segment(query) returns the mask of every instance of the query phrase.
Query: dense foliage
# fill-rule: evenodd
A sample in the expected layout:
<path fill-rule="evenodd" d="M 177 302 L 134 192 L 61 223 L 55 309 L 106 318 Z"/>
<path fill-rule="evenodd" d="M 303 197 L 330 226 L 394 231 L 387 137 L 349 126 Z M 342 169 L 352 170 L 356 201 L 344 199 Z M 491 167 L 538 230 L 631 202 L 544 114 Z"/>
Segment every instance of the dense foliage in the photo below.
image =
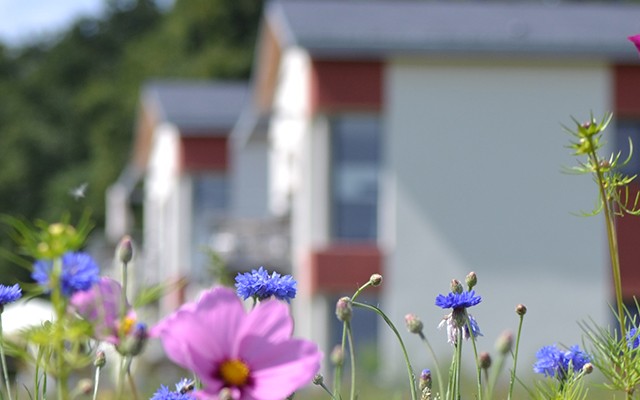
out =
<path fill-rule="evenodd" d="M 88 206 L 99 228 L 104 220 L 105 189 L 116 180 L 130 154 L 140 89 L 146 79 L 161 77 L 227 78 L 248 78 L 262 3 L 254 0 L 176 0 L 171 10 L 161 10 L 153 0 L 106 0 L 106 14 L 100 18 L 86 18 L 78 20 L 67 30 L 54 37 L 17 48 L 11 48 L 0 43 L 0 213 L 29 219 L 40 218 L 51 220 L 59 219 L 64 209 L 76 215 Z M 84 182 L 88 183 L 85 200 L 77 202 L 68 192 Z M 4 233 L 0 238 L 0 247 L 7 248 L 11 242 Z M 8 261 L 0 258 L 0 272 L 9 267 Z"/>

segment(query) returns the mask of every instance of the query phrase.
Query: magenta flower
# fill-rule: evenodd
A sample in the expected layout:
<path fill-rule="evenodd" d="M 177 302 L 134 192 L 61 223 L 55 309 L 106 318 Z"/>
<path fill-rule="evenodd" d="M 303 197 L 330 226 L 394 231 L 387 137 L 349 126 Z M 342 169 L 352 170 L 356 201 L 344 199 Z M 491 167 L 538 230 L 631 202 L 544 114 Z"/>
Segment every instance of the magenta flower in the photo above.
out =
<path fill-rule="evenodd" d="M 122 291 L 120 283 L 110 278 L 103 277 L 87 291 L 76 292 L 70 299 L 70 305 L 71 309 L 93 324 L 94 328 L 94 336 L 99 340 L 108 342 L 116 345 L 119 343 L 120 313 L 120 306 Z M 123 332 L 125 335 L 135 326 L 136 318 L 135 313 L 127 303 L 127 315 L 124 321 Z"/>
<path fill-rule="evenodd" d="M 640 51 L 640 34 L 636 34 L 638 35 L 629 36 L 628 38 L 635 46 L 639 53 Z"/>
<path fill-rule="evenodd" d="M 260 303 L 247 314 L 243 305 L 232 289 L 217 287 L 204 293 L 197 302 L 188 303 L 161 321 L 151 331 L 149 335 L 159 337 L 169 358 L 177 364 L 194 372 L 202 382 L 203 388 L 193 393 L 198 399 L 217 399 L 220 390 L 230 391 L 234 400 L 281 400 L 312 381 L 320 366 L 321 354 L 315 344 L 306 340 L 292 338 L 293 323 L 287 304 L 274 300 L 268 300 Z"/>

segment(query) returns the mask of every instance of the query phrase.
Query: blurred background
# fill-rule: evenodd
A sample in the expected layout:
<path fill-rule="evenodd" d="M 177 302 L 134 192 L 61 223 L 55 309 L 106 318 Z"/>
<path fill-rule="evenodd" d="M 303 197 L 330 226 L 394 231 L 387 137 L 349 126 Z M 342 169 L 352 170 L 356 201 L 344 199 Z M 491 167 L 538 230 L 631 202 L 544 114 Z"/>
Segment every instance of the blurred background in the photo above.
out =
<path fill-rule="evenodd" d="M 181 0 L 0 1 L 0 213 L 55 222 L 68 212 L 73 222 L 89 209 L 95 226 L 87 246 L 109 274 L 114 247 L 125 233 L 133 236 L 137 252 L 131 279 L 138 288 L 169 281 L 173 288 L 146 313 L 151 322 L 215 283 L 226 283 L 236 273 L 263 266 L 282 273 L 292 273 L 299 283 L 299 296 L 292 304 L 298 334 L 316 340 L 328 355 L 341 336 L 341 324 L 333 317 L 335 300 L 351 293 L 373 273 L 383 273 L 384 285 L 364 294 L 364 299 L 383 308 L 400 327 L 407 312 L 419 314 L 438 353 L 450 354 L 444 333 L 436 329 L 443 312 L 432 305 L 437 294 L 448 292 L 450 278 L 462 279 L 473 269 L 479 276 L 478 292 L 485 298 L 474 314 L 485 335 L 480 350 L 490 350 L 501 331 L 518 326 L 514 308 L 520 302 L 528 306 L 523 365 L 530 365 L 537 347 L 557 342 L 569 345 L 581 342 L 577 321 L 592 318 L 599 323 L 611 322 L 607 307 L 612 298 L 602 219 L 572 216 L 594 205 L 598 194 L 590 179 L 560 173 L 576 162 L 564 146 L 569 139 L 561 126 L 614 112 L 607 150 L 627 149 L 627 137 L 640 139 L 640 61 L 627 36 L 640 32 L 640 7 L 637 2 L 523 1 L 506 2 Z M 356 313 L 354 331 L 362 347 L 365 371 L 391 378 L 402 373 L 399 350 L 391 335 L 372 314 Z M 640 289 L 640 275 L 634 266 L 640 256 L 640 224 L 630 217 L 618 220 L 625 296 L 629 306 Z M 0 256 L 0 276 L 5 283 L 29 280 L 29 272 Z M 407 337 L 419 371 L 430 362 L 415 339 Z M 15 250 L 10 227 L 3 225 L 0 246 L 5 256 Z M 635 155 L 626 172 L 637 174 L 640 163 Z M 152 349 L 149 357 L 160 363 L 163 354 Z"/>

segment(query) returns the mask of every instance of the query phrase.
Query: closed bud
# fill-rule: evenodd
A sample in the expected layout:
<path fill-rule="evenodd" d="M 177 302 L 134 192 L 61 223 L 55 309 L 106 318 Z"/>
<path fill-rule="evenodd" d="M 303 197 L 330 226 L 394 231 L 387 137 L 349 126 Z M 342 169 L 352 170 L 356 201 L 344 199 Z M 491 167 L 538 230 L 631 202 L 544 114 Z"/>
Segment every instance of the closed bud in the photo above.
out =
<path fill-rule="evenodd" d="M 462 285 L 461 282 L 456 279 L 453 279 L 451 282 L 451 292 L 457 294 L 459 294 L 463 292 L 464 290 Z"/>
<path fill-rule="evenodd" d="M 501 354 L 506 354 L 512 351 L 513 343 L 513 334 L 509 331 L 504 331 L 498 338 L 495 346 L 497 351 Z"/>
<path fill-rule="evenodd" d="M 324 381 L 323 375 L 319 374 L 316 374 L 313 379 L 313 384 L 317 385 L 321 385 L 325 382 Z"/>
<path fill-rule="evenodd" d="M 378 286 L 381 284 L 383 279 L 382 275 L 378 274 L 372 274 L 370 278 L 370 282 L 372 286 Z"/>
<path fill-rule="evenodd" d="M 490 354 L 487 352 L 481 352 L 479 356 L 479 364 L 481 368 L 486 370 L 490 368 L 492 361 Z"/>
<path fill-rule="evenodd" d="M 476 273 L 472 271 L 467 275 L 465 280 L 469 291 L 473 289 L 477 283 L 477 277 Z"/>
<path fill-rule="evenodd" d="M 133 247 L 131 238 L 129 235 L 125 235 L 121 240 L 118 246 L 117 251 L 117 257 L 119 261 L 126 264 L 130 262 L 133 256 Z"/>
<path fill-rule="evenodd" d="M 330 355 L 330 359 L 331 363 L 335 366 L 341 366 L 344 362 L 344 352 L 341 346 L 340 345 L 336 345 L 333 349 Z"/>
<path fill-rule="evenodd" d="M 339 320 L 343 322 L 347 322 L 351 320 L 352 314 L 352 308 L 351 299 L 348 297 L 343 297 L 338 300 L 336 307 L 336 315 Z"/>
<path fill-rule="evenodd" d="M 405 316 L 405 320 L 406 326 L 407 328 L 410 333 L 419 334 L 423 331 L 423 324 L 422 322 L 416 315 L 412 314 L 408 314 Z"/>
<path fill-rule="evenodd" d="M 432 385 L 432 379 L 431 372 L 429 369 L 425 369 L 421 372 L 419 380 L 419 387 L 420 391 L 422 391 L 426 389 L 426 388 L 431 389 Z"/>
<path fill-rule="evenodd" d="M 592 363 L 587 363 L 583 366 L 582 370 L 585 374 L 589 374 L 593 372 L 594 367 Z"/>
<path fill-rule="evenodd" d="M 76 391 L 80 394 L 84 395 L 88 395 L 92 393 L 93 391 L 93 383 L 91 379 L 86 378 L 78 381 L 78 383 L 76 387 Z"/>
<path fill-rule="evenodd" d="M 102 368 L 106 363 L 106 356 L 104 351 L 103 350 L 99 350 L 96 352 L 96 356 L 94 362 L 94 366 L 98 368 Z"/>
<path fill-rule="evenodd" d="M 519 316 L 523 316 L 527 313 L 527 309 L 525 305 L 521 304 L 518 304 L 516 307 L 516 312 Z"/>

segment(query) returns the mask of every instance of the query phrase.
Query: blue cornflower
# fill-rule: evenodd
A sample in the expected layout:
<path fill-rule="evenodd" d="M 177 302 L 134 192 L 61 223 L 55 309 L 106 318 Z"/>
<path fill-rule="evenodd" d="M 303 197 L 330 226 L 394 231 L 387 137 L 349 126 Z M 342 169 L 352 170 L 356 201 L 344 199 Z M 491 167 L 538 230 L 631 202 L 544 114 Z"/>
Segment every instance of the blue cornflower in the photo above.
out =
<path fill-rule="evenodd" d="M 474 291 L 472 290 L 467 292 L 457 293 L 450 292 L 449 294 L 445 296 L 441 294 L 436 297 L 435 304 L 440 307 L 444 309 L 450 308 L 454 309 L 467 308 L 474 306 L 480 303 L 482 299 L 481 296 L 476 296 Z"/>
<path fill-rule="evenodd" d="M 258 270 L 253 269 L 250 273 L 238 274 L 235 279 L 236 283 L 237 294 L 244 299 L 251 297 L 255 298 L 259 300 L 266 299 L 275 296 L 277 299 L 289 301 L 295 297 L 296 293 L 296 282 L 291 275 L 282 276 L 274 271 L 271 275 L 261 266 Z"/>
<path fill-rule="evenodd" d="M 575 372 L 580 372 L 586 364 L 590 362 L 590 356 L 579 349 L 577 345 L 571 347 L 565 351 L 560 349 L 555 345 L 542 347 L 536 354 L 537 360 L 533 367 L 534 372 L 550 377 L 555 377 L 561 381 L 565 380 L 570 371 Z"/>
<path fill-rule="evenodd" d="M 627 332 L 626 336 L 627 342 L 629 349 L 636 349 L 640 345 L 640 341 L 639 334 L 637 328 L 632 328 Z"/>
<path fill-rule="evenodd" d="M 81 252 L 67 252 L 62 257 L 62 268 L 60 278 L 61 292 L 68 297 L 79 291 L 85 291 L 90 289 L 99 279 L 99 269 L 97 264 L 89 254 Z M 48 293 L 51 289 L 50 277 L 53 267 L 53 262 L 49 260 L 39 260 L 34 263 L 33 271 L 31 276 L 36 282 L 45 288 Z"/>
<path fill-rule="evenodd" d="M 189 392 L 172 391 L 167 387 L 162 385 L 151 398 L 150 400 L 195 400 L 195 396 L 194 396 Z"/>
<path fill-rule="evenodd" d="M 473 316 L 467 313 L 467 308 L 481 303 L 481 297 L 476 295 L 472 289 L 471 291 L 458 293 L 451 292 L 446 296 L 441 294 L 436 297 L 435 304 L 444 309 L 452 308 L 452 312 L 445 316 L 439 325 L 439 328 L 446 326 L 447 330 L 447 341 L 455 346 L 460 331 L 463 339 L 467 340 L 472 337 L 482 336 L 478 323 Z"/>
<path fill-rule="evenodd" d="M 12 303 L 16 301 L 22 297 L 22 290 L 17 283 L 12 286 L 0 285 L 0 307 L 1 307 L 7 304 Z"/>

